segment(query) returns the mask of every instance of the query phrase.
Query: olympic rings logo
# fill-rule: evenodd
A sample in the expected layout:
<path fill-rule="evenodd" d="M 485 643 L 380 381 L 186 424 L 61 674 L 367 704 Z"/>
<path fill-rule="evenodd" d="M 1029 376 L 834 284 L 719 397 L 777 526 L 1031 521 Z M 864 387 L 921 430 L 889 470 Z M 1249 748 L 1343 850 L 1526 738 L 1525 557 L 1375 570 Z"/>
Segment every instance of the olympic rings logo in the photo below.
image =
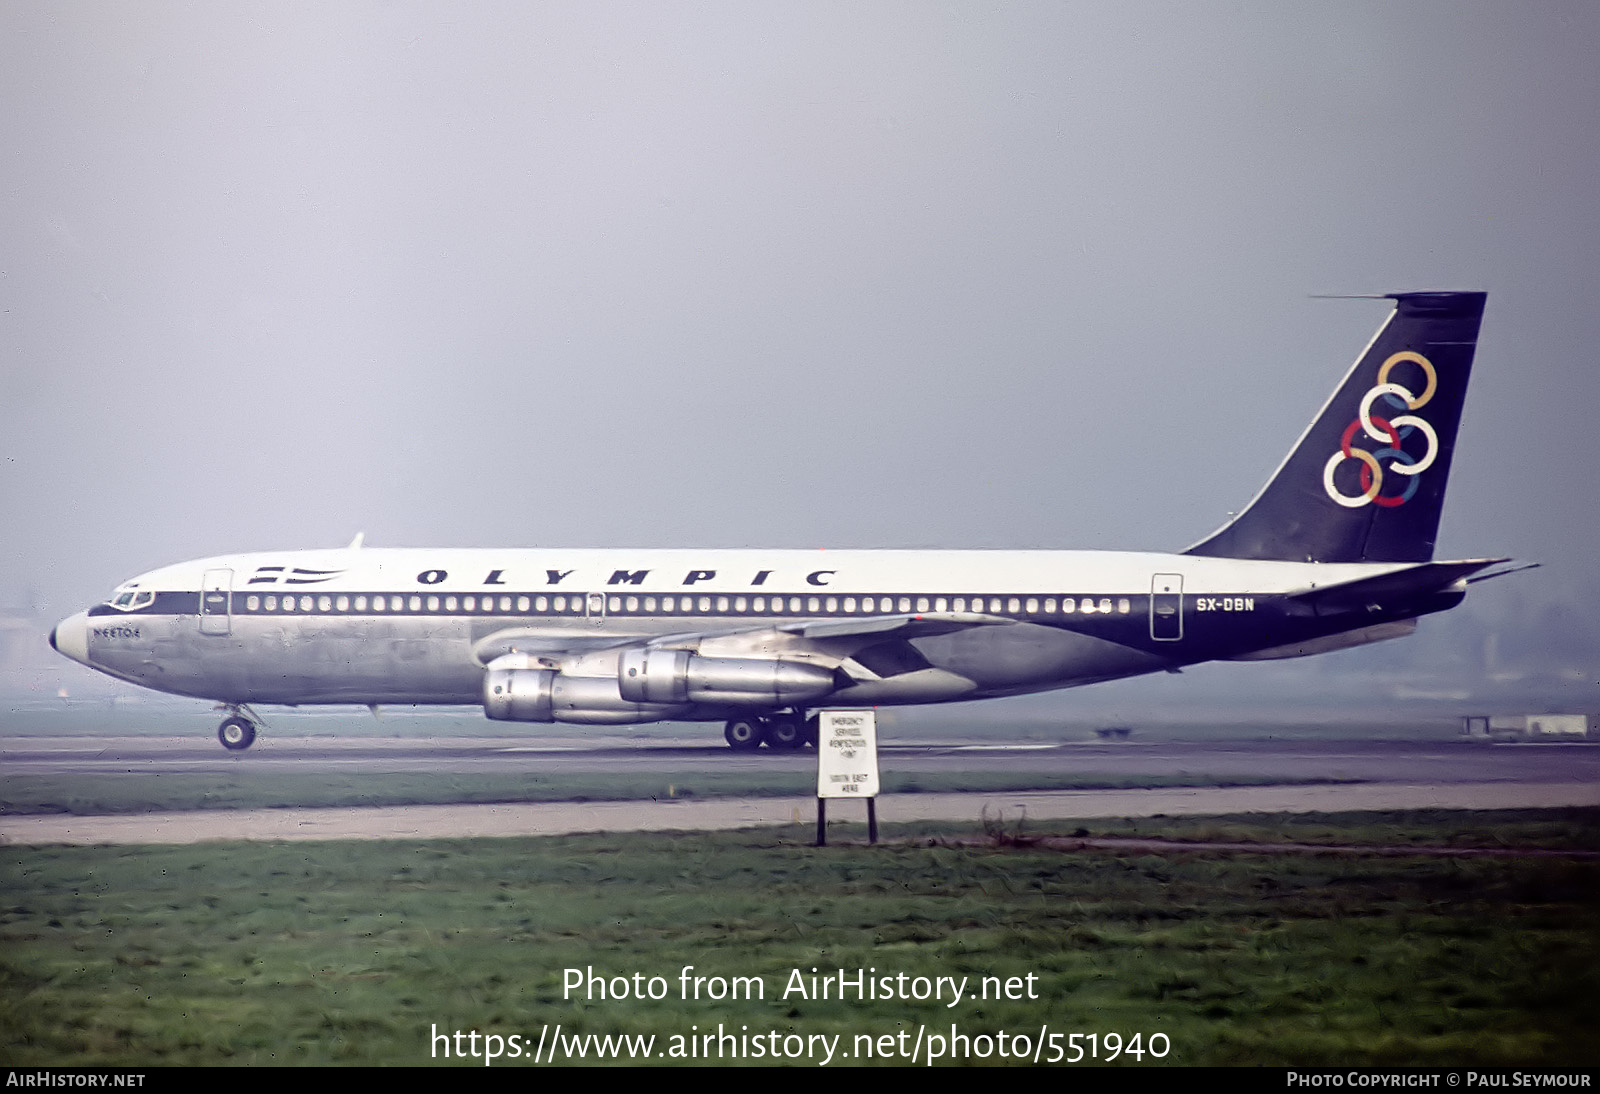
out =
<path fill-rule="evenodd" d="M 1430 360 L 1415 352 L 1405 351 L 1391 355 L 1378 370 L 1377 383 L 1362 396 L 1357 418 L 1342 432 L 1340 447 L 1325 464 L 1322 483 L 1328 496 L 1339 505 L 1353 509 L 1370 504 L 1392 508 L 1403 504 L 1415 494 L 1419 475 L 1434 463 L 1439 449 L 1437 434 L 1429 422 L 1410 413 L 1386 419 L 1373 413 L 1374 404 L 1383 399 L 1386 407 L 1412 412 L 1427 404 L 1437 391 L 1437 374 Z M 1347 458 L 1359 461 L 1361 495 L 1346 495 L 1334 483 L 1335 470 Z M 1400 384 L 1387 381 L 1395 366 L 1408 362 L 1420 366 L 1426 381 L 1420 396 Z M 1426 455 L 1419 459 L 1404 451 L 1400 445 L 1412 432 L 1420 432 L 1427 441 Z M 1406 479 L 1403 492 L 1383 495 L 1385 459 L 1391 472 Z M 1384 442 L 1387 446 L 1370 451 L 1352 446 L 1358 429 L 1374 442 Z"/>

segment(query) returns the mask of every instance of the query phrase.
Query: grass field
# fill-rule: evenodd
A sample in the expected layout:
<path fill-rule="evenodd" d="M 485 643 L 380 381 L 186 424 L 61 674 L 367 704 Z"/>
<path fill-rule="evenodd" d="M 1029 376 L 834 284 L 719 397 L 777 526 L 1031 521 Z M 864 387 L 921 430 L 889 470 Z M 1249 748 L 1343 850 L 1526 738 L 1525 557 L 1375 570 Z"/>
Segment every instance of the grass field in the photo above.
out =
<path fill-rule="evenodd" d="M 810 845 L 810 829 L 462 841 L 5 849 L 0 884 L 0 1064 L 434 1063 L 434 1031 L 520 1036 L 529 1052 L 542 1033 L 653 1035 L 652 1056 L 698 1046 L 682 1037 L 717 1031 L 810 1038 L 796 1062 L 817 1062 L 833 1036 L 834 1064 L 863 1062 L 860 1052 L 946 1041 L 959 1062 L 999 1062 L 999 1034 L 1053 1051 L 1109 1052 L 1110 1037 L 1141 1035 L 1141 1064 L 1585 1064 L 1600 1060 L 1593 1003 L 1600 990 L 1600 864 L 1591 858 L 1446 859 L 1183 852 L 1136 856 L 1045 851 L 1001 825 L 927 825 L 885 832 L 897 842 L 877 847 Z M 1595 848 L 1600 811 L 1569 810 L 1056 823 L 1031 832 L 1388 844 Z M 1036 998 L 905 1001 L 782 997 L 796 969 L 803 978 L 872 969 L 871 977 L 999 977 Z M 661 1000 L 563 997 L 565 969 L 661 981 Z M 709 977 L 751 977 L 762 999 L 682 999 L 681 968 Z M 1152 1033 L 1165 1036 L 1163 1059 L 1148 1055 Z"/>

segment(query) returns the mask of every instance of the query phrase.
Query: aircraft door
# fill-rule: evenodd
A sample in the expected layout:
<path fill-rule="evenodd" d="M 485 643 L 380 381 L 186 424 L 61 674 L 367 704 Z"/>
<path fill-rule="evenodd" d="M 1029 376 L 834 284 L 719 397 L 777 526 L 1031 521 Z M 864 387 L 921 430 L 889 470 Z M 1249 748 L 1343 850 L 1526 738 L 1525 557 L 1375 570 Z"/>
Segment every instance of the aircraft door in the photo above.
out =
<path fill-rule="evenodd" d="M 1183 607 L 1182 574 L 1154 574 L 1152 580 L 1150 604 L 1150 634 L 1154 641 L 1177 641 L 1183 637 Z"/>
<path fill-rule="evenodd" d="M 199 609 L 200 632 L 204 634 L 225 636 L 231 634 L 231 568 L 205 570 L 202 582 Z"/>

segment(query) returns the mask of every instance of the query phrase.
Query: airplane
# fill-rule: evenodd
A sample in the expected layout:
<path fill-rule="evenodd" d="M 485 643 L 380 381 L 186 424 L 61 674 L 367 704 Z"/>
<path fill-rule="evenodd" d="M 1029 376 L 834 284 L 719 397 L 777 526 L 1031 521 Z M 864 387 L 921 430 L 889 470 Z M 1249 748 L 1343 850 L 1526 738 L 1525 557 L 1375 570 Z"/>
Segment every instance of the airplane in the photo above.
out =
<path fill-rule="evenodd" d="M 64 656 L 119 679 L 168 693 L 216 701 L 226 713 L 217 734 L 228 750 L 249 749 L 260 721 L 250 704 L 473 705 L 497 721 L 606 725 L 671 721 L 721 721 L 734 750 L 815 745 L 816 712 L 824 708 L 945 703 L 1053 690 L 1220 661 L 1298 657 L 1399 637 L 1414 631 L 1418 617 L 1452 608 L 1499 558 L 1433 561 L 1434 543 L 1486 295 L 1480 292 L 1386 293 L 1394 310 L 1267 483 L 1244 509 L 1212 534 L 1179 553 L 981 550 L 384 549 L 364 546 L 225 555 L 158 568 L 119 585 L 107 600 L 58 623 L 48 640 Z"/>

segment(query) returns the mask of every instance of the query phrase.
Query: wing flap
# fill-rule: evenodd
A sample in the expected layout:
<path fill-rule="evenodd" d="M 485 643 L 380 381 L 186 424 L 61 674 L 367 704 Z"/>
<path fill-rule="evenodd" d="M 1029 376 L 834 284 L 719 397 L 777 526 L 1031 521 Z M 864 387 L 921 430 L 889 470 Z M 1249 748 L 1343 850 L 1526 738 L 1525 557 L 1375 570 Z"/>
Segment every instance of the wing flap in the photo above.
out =
<path fill-rule="evenodd" d="M 891 636 L 909 638 L 946 634 L 976 626 L 1011 625 L 1016 620 L 980 613 L 922 613 L 902 615 L 876 616 L 854 619 L 805 620 L 779 625 L 777 630 L 813 639 Z"/>

